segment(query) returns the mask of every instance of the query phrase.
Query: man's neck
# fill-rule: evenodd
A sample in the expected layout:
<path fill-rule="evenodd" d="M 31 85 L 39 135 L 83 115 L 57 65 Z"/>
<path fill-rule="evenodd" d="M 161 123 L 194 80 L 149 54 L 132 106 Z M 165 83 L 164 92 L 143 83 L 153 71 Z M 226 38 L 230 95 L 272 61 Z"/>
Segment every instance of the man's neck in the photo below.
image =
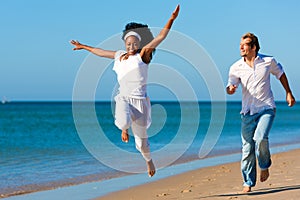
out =
<path fill-rule="evenodd" d="M 254 67 L 254 61 L 257 55 L 251 55 L 253 56 L 249 55 L 244 57 L 244 61 L 252 68 Z"/>

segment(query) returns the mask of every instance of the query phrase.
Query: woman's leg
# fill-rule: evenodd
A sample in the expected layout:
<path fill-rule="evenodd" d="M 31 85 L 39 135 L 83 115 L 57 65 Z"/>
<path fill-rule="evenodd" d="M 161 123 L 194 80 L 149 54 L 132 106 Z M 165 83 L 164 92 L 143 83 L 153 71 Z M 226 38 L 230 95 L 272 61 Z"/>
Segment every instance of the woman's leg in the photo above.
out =
<path fill-rule="evenodd" d="M 121 137 L 122 141 L 126 143 L 128 143 L 129 139 L 128 129 L 124 129 L 123 131 L 122 129 Z"/>
<path fill-rule="evenodd" d="M 131 125 L 131 117 L 129 105 L 128 100 L 127 102 L 125 98 L 118 96 L 116 96 L 115 101 L 116 101 L 115 112 L 115 124 L 121 131 L 122 129 L 121 137 L 122 141 L 127 143 L 129 140 L 128 130 Z"/>
<path fill-rule="evenodd" d="M 151 158 L 150 147 L 146 131 L 147 130 L 146 127 L 140 127 L 134 120 L 131 127 L 135 140 L 136 149 L 141 153 L 141 154 L 145 160 L 147 165 L 148 173 L 149 177 L 152 177 L 155 173 L 155 167 Z"/>
<path fill-rule="evenodd" d="M 148 140 L 147 129 L 151 123 L 149 119 L 149 114 L 151 107 L 149 109 L 148 102 L 143 102 L 143 113 L 140 112 L 136 109 L 132 108 L 131 111 L 133 118 L 133 119 L 131 127 L 135 140 L 136 149 L 141 152 L 141 153 L 143 157 L 146 161 L 149 176 L 152 177 L 155 173 L 155 167 L 151 158 L 150 150 L 150 146 Z"/>

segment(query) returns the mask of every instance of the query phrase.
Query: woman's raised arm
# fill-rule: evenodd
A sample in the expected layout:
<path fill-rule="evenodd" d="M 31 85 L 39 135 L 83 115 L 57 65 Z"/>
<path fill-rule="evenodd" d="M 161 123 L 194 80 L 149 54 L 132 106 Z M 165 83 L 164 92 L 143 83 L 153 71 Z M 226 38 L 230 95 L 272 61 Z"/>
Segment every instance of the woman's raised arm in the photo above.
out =
<path fill-rule="evenodd" d="M 146 56 L 150 56 L 152 52 L 167 36 L 171 28 L 174 21 L 177 17 L 180 9 L 180 7 L 178 4 L 177 6 L 166 24 L 159 34 L 149 43 L 142 49 L 141 53 L 141 57 Z"/>

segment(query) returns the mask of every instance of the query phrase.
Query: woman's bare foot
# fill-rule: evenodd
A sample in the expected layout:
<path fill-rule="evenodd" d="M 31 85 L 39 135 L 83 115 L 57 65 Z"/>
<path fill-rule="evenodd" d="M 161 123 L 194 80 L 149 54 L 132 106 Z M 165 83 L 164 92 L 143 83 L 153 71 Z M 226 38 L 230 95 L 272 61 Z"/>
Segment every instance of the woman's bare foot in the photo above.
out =
<path fill-rule="evenodd" d="M 151 177 L 155 174 L 156 170 L 155 172 L 155 167 L 153 163 L 152 159 L 149 161 L 145 163 L 147 163 L 148 173 L 149 177 Z"/>
<path fill-rule="evenodd" d="M 122 141 L 128 143 L 129 140 L 128 129 L 124 130 L 122 130 L 122 134 L 121 135 Z"/>
<path fill-rule="evenodd" d="M 251 187 L 249 186 L 244 186 L 243 191 L 241 192 L 246 193 L 251 192 Z"/>
<path fill-rule="evenodd" d="M 269 170 L 267 169 L 265 170 L 261 170 L 260 175 L 260 181 L 263 182 L 267 180 L 269 176 Z"/>

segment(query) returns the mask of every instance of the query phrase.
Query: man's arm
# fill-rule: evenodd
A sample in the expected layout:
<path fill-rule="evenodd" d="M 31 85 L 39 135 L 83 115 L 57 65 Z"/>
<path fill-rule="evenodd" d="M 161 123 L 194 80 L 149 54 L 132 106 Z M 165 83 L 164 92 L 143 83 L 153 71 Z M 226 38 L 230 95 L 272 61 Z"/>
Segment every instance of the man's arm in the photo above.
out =
<path fill-rule="evenodd" d="M 279 79 L 286 92 L 286 100 L 288 104 L 288 106 L 292 107 L 296 102 L 289 85 L 288 80 L 285 73 L 283 73 L 280 78 L 281 79 Z"/>

